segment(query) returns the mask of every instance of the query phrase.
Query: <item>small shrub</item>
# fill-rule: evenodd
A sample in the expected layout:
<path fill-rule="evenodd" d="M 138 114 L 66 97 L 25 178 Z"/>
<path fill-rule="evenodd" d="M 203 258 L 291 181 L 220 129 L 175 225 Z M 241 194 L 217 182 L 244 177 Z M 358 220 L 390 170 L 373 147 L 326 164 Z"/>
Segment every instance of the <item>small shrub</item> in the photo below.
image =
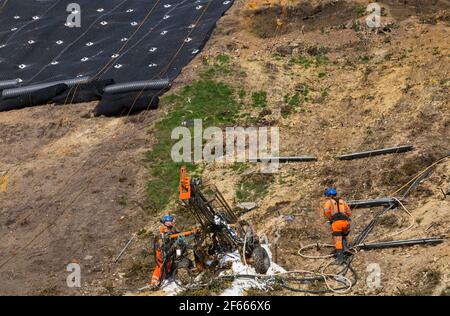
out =
<path fill-rule="evenodd" d="M 358 5 L 355 9 L 356 17 L 359 18 L 360 18 L 366 15 L 366 7 L 362 5 Z"/>

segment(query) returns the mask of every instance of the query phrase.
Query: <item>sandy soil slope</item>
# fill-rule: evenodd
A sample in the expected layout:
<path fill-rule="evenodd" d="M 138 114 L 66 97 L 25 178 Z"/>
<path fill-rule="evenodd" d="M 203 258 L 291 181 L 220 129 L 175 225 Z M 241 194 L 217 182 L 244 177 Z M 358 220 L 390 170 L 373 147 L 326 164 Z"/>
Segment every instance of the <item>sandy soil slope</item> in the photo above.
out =
<path fill-rule="evenodd" d="M 142 204 L 145 199 L 145 183 L 146 169 L 143 160 L 146 149 L 151 143 L 146 128 L 156 115 L 150 112 L 127 118 L 90 118 L 89 112 L 93 107 L 93 103 L 61 106 L 42 106 L 29 109 L 0 113 L 0 125 L 2 158 L 0 164 L 3 184 L 1 194 L 1 246 L 0 256 L 2 264 L 9 260 L 1 269 L 1 294 L 71 294 L 65 283 L 67 263 L 78 262 L 82 265 L 83 282 L 87 285 L 105 275 L 111 275 L 110 263 L 120 250 L 122 244 L 143 225 L 149 213 Z"/>
<path fill-rule="evenodd" d="M 227 54 L 247 74 L 239 78 L 224 75 L 220 80 L 248 91 L 267 91 L 268 106 L 265 110 L 247 109 L 257 120 L 239 122 L 244 126 L 279 126 L 281 131 L 281 152 L 286 155 L 315 155 L 320 158 L 317 163 L 284 165 L 278 174 L 266 179 L 267 190 L 255 199 L 260 207 L 244 216 L 272 240 L 279 234 L 277 263 L 287 269 L 301 268 L 316 269 L 321 263 L 302 259 L 295 254 L 302 244 L 330 241 L 330 234 L 317 209 L 323 188 L 330 183 L 336 184 L 345 198 L 368 198 L 388 195 L 436 159 L 449 152 L 450 121 L 449 100 L 449 1 L 384 1 L 383 28 L 377 33 L 364 27 L 361 9 L 368 1 L 313 1 L 299 6 L 296 1 L 238 1 L 221 21 L 204 50 L 183 72 L 177 80 L 174 91 L 197 79 L 205 57 Z M 148 174 L 144 154 L 155 141 L 146 129 L 155 119 L 165 114 L 166 107 L 131 118 L 89 118 L 93 103 L 57 107 L 49 105 L 0 114 L 0 245 L 0 294 L 103 294 L 118 294 L 123 287 L 142 287 L 150 270 L 135 263 L 148 259 L 150 238 L 142 238 L 132 245 L 120 263 L 115 265 L 111 262 L 131 236 L 145 226 L 151 230 L 156 228 L 154 211 L 145 204 L 145 184 Z M 361 278 L 351 294 L 449 294 L 449 246 L 446 242 L 438 246 L 386 250 L 360 253 L 353 264 Z M 414 228 L 396 238 L 449 235 L 449 197 L 442 194 L 450 180 L 448 163 L 441 165 L 411 196 L 407 206 L 417 220 Z M 204 174 L 205 181 L 215 182 L 232 205 L 243 180 L 258 172 L 258 166 L 250 166 L 242 173 L 230 170 L 229 166 L 207 165 Z M 332 157 L 341 153 L 403 144 L 410 143 L 416 147 L 415 152 L 346 162 L 336 162 Z M 409 217 L 396 210 L 373 232 L 373 241 L 409 225 Z M 82 263 L 82 289 L 67 289 L 65 266 L 72 261 Z M 369 289 L 366 284 L 367 265 L 378 262 L 382 270 L 382 289 Z M 356 210 L 352 224 L 355 234 L 369 221 L 375 210 Z M 285 94 L 305 93 L 307 87 L 309 99 L 294 109 L 285 106 Z M 306 67 L 301 62 L 325 53 L 328 63 Z M 282 215 L 294 215 L 294 221 L 284 220 Z M 293 294 L 288 291 L 256 294 Z"/>

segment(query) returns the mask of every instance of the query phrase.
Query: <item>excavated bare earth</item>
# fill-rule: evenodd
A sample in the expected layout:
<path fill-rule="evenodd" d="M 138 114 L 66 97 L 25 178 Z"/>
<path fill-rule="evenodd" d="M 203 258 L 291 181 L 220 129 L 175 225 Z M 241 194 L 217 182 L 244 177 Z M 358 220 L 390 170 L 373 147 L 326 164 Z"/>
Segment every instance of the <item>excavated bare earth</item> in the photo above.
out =
<path fill-rule="evenodd" d="M 146 169 L 143 160 L 145 151 L 152 142 L 146 130 L 156 114 L 150 112 L 127 118 L 90 118 L 89 112 L 95 104 L 79 104 L 62 106 L 44 106 L 2 113 L 0 117 L 1 148 L 2 156 L 0 167 L 2 174 L 1 198 L 0 257 L 3 265 L 0 270 L 1 279 L 0 294 L 84 294 L 85 290 L 69 291 L 65 280 L 68 274 L 65 270 L 68 263 L 77 262 L 81 264 L 84 285 L 88 286 L 107 275 L 111 278 L 110 262 L 127 239 L 147 221 L 148 213 L 142 203 L 145 199 L 145 187 Z"/>
<path fill-rule="evenodd" d="M 362 26 L 356 27 L 358 6 L 367 5 L 368 1 L 312 1 L 298 5 L 297 1 L 237 1 L 221 21 L 204 50 L 184 71 L 175 84 L 174 91 L 197 79 L 204 58 L 228 53 L 232 63 L 247 74 L 239 78 L 238 86 L 248 92 L 263 90 L 267 92 L 268 105 L 264 112 L 254 108 L 242 109 L 260 118 L 257 122 L 239 122 L 243 125 L 280 126 L 282 155 L 315 155 L 320 159 L 316 163 L 283 165 L 277 174 L 267 179 L 267 191 L 255 199 L 259 207 L 244 216 L 272 241 L 278 233 L 277 262 L 287 269 L 317 270 L 322 261 L 302 259 L 296 254 L 299 246 L 317 242 L 330 243 L 331 235 L 319 211 L 321 195 L 325 186 L 335 183 L 344 198 L 355 199 L 388 196 L 428 165 L 449 152 L 450 125 L 449 84 L 449 1 L 384 1 L 383 29 L 377 33 Z M 155 142 L 147 128 L 168 110 L 164 105 L 158 110 L 127 118 L 91 118 L 89 113 L 94 103 L 61 106 L 51 105 L 0 113 L 0 245 L 0 294 L 85 295 L 93 294 L 108 295 L 145 285 L 150 270 L 135 263 L 149 260 L 150 238 L 138 238 L 118 264 L 111 263 L 130 237 L 144 226 L 153 231 L 157 225 L 155 214 L 145 203 L 145 183 L 149 176 L 144 154 Z M 350 294 L 423 295 L 449 295 L 449 264 L 450 248 L 447 241 L 439 245 L 360 252 L 352 264 L 360 279 Z M 416 219 L 413 228 L 394 238 L 399 239 L 428 236 L 448 236 L 450 224 L 450 198 L 444 195 L 450 180 L 450 165 L 447 159 L 411 195 L 406 206 Z M 243 179 L 259 172 L 258 166 L 250 166 L 242 173 L 234 171 L 228 165 L 205 165 L 203 177 L 218 186 L 230 204 L 235 205 L 235 193 Z M 338 163 L 333 157 L 341 153 L 392 146 L 411 143 L 417 149 L 412 152 Z M 368 240 L 379 240 L 408 226 L 411 219 L 399 209 L 390 213 L 374 231 Z M 66 265 L 71 262 L 81 263 L 83 287 L 70 290 L 66 284 Z M 365 227 L 377 209 L 354 210 L 351 238 Z M 309 99 L 292 111 L 285 112 L 284 96 L 303 90 L 306 85 L 309 91 Z M 330 62 L 307 68 L 288 61 L 303 56 L 313 56 L 319 52 L 325 53 Z M 382 287 L 375 289 L 367 287 L 368 265 L 375 262 L 381 267 Z M 224 76 L 220 80 L 236 87 L 236 77 Z M 288 295 L 296 293 L 278 290 L 264 295 Z M 283 215 L 294 215 L 294 221 L 285 220 Z M 327 254 L 330 249 L 320 249 L 320 253 Z"/>

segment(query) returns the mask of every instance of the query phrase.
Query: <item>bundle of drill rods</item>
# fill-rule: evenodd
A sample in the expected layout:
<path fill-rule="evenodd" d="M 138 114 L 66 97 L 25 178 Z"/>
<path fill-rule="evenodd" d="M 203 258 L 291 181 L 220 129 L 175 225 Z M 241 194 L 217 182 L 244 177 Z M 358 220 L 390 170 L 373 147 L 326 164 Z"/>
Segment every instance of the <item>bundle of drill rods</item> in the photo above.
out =
<path fill-rule="evenodd" d="M 370 249 L 390 247 L 394 247 L 406 245 L 427 244 L 434 244 L 442 242 L 445 239 L 441 238 L 428 238 L 420 239 L 404 240 L 385 242 L 376 243 L 364 244 L 364 242 L 377 223 L 380 218 L 389 211 L 397 206 L 397 203 L 393 203 L 388 206 L 382 211 L 377 214 L 356 238 L 350 245 L 353 248 L 366 249 Z M 420 182 L 426 178 L 432 172 L 433 168 L 431 168 L 420 176 L 405 190 L 403 194 L 398 200 L 405 200 L 412 190 L 418 186 Z M 339 274 L 345 275 L 349 270 L 354 257 L 352 252 L 349 257 L 348 256 L 345 263 L 345 267 Z"/>

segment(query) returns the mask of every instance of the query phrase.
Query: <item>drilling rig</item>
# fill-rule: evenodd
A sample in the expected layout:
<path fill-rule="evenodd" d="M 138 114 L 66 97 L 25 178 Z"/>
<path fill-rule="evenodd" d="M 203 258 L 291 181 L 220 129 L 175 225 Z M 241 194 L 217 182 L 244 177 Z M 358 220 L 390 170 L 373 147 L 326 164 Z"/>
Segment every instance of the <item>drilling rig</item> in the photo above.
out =
<path fill-rule="evenodd" d="M 259 238 L 255 233 L 252 226 L 246 221 L 240 220 L 239 218 L 231 208 L 215 185 L 203 185 L 202 180 L 198 178 L 191 178 L 187 176 L 186 166 L 182 166 L 180 174 L 179 199 L 182 206 L 190 212 L 200 226 L 194 246 L 197 264 L 197 268 L 201 270 L 205 267 L 207 262 L 210 262 L 212 257 L 217 258 L 229 253 L 238 251 L 241 257 L 242 262 L 252 266 L 258 274 L 265 274 L 271 265 L 270 258 L 266 250 L 260 244 Z"/>

